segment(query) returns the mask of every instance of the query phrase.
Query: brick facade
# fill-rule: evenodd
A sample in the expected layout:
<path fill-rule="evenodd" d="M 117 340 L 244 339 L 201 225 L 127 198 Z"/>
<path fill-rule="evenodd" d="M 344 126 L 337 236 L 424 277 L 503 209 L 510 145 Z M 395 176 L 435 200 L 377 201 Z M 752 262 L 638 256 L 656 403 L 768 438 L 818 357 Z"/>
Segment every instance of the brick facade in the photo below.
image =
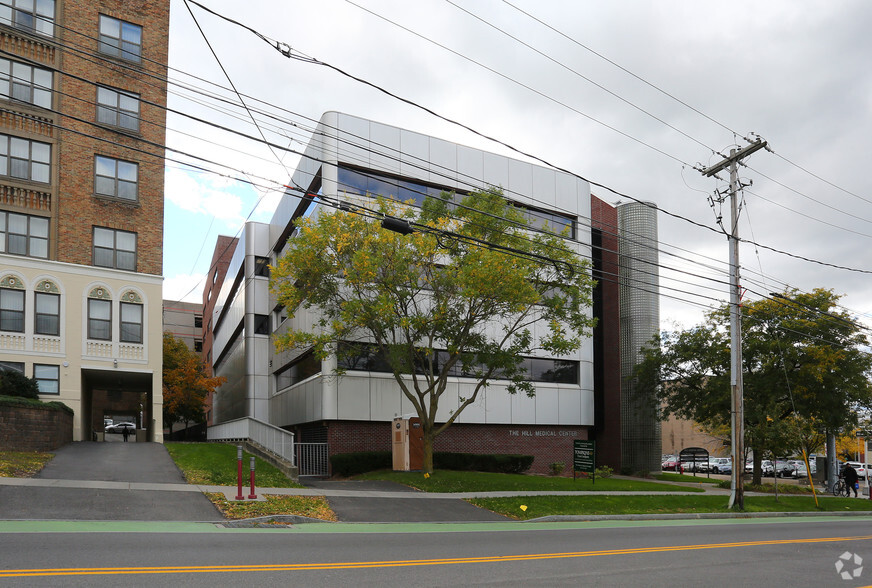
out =
<path fill-rule="evenodd" d="M 166 70 L 168 43 L 169 2 L 148 2 L 144 0 L 65 0 L 58 3 L 57 35 L 63 45 L 82 47 L 85 52 L 59 51 L 59 67 L 66 73 L 56 80 L 57 108 L 60 112 L 56 160 L 63 173 L 57 173 L 57 260 L 86 265 L 92 264 L 92 227 L 97 226 L 133 232 L 137 235 L 137 272 L 162 275 L 164 155 L 166 113 Z M 94 195 L 95 154 L 138 163 L 138 198 L 135 203 Z M 142 26 L 142 61 L 138 64 L 98 53 L 98 27 L 100 14 Z M 140 99 L 140 120 L 138 133 L 96 124 L 96 97 L 98 84 L 118 90 L 136 93 Z"/>
<path fill-rule="evenodd" d="M 209 376 L 213 376 L 213 347 L 214 339 L 212 315 L 230 263 L 238 243 L 238 238 L 219 234 L 209 269 L 206 276 L 206 283 L 203 294 L 202 313 L 202 347 L 201 356 Z M 209 392 L 205 402 L 206 422 L 210 427 L 213 423 L 213 393 Z"/>
<path fill-rule="evenodd" d="M 52 106 L 49 110 L 14 100 L 0 118 L 0 132 L 52 145 L 51 172 L 49 184 L 4 176 L 0 180 L 0 208 L 50 218 L 49 259 L 91 266 L 93 225 L 137 233 L 137 272 L 162 275 L 164 156 L 169 2 L 147 2 L 143 0 L 57 0 L 54 39 L 12 28 L 0 28 L 0 46 L 6 59 L 20 59 L 46 69 L 54 69 Z M 135 202 L 95 195 L 95 154 L 138 163 L 138 197 Z M 138 64 L 98 52 L 99 18 L 101 14 L 142 26 L 142 60 Z M 139 95 L 139 132 L 134 132 L 96 123 L 97 84 Z"/>
<path fill-rule="evenodd" d="M 12 451 L 53 451 L 73 440 L 73 415 L 63 410 L 51 407 L 29 407 L 0 405 L 0 449 Z"/>
<path fill-rule="evenodd" d="M 578 426 L 456 424 L 454 424 L 438 436 L 435 442 L 434 451 L 483 454 L 519 454 L 535 456 L 529 473 L 540 474 L 550 474 L 550 463 L 563 462 L 566 467 L 563 474 L 572 476 L 573 439 L 588 440 L 587 427 Z M 391 422 L 347 421 L 333 421 L 327 423 L 329 451 L 331 455 L 345 453 L 367 451 L 391 451 Z"/>
<path fill-rule="evenodd" d="M 617 208 L 591 194 L 591 217 L 594 269 L 593 277 L 598 281 L 594 293 L 594 314 L 599 320 L 594 332 L 594 359 L 595 425 L 592 438 L 597 440 L 597 465 L 608 465 L 616 471 L 621 471 L 621 427 L 620 334 L 620 310 Z"/>

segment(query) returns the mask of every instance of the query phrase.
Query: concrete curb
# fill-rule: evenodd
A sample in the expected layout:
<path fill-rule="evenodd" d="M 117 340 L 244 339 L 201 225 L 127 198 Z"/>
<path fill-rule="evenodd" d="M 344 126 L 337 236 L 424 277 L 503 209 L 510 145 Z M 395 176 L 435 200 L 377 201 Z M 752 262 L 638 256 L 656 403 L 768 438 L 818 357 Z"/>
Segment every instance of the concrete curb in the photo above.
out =
<path fill-rule="evenodd" d="M 278 528 L 285 527 L 296 524 L 313 523 L 334 523 L 334 521 L 329 521 L 313 518 L 295 515 L 271 515 L 266 516 L 228 521 L 221 523 L 217 523 L 217 526 L 228 528 L 269 528 L 273 527 Z"/>
<path fill-rule="evenodd" d="M 766 512 L 744 513 L 674 513 L 652 514 L 602 515 L 554 515 L 521 521 L 525 523 L 536 522 L 577 522 L 614 520 L 633 521 L 658 520 L 701 520 L 724 519 L 745 519 L 803 517 L 872 517 L 872 511 L 858 511 L 840 512 Z"/>
<path fill-rule="evenodd" d="M 370 521 L 366 522 L 339 522 L 292 515 L 272 515 L 217 523 L 217 526 L 229 528 L 279 528 L 310 523 L 319 523 L 349 525 L 404 525 L 413 524 L 468 525 L 488 524 L 501 525 L 510 524 L 621 521 L 663 521 L 750 519 L 782 518 L 859 517 L 872 518 L 872 512 L 853 511 L 849 512 L 781 512 L 759 513 L 698 513 L 603 515 L 554 515 L 521 521 L 517 520 L 495 521 L 447 521 L 420 523 Z"/>

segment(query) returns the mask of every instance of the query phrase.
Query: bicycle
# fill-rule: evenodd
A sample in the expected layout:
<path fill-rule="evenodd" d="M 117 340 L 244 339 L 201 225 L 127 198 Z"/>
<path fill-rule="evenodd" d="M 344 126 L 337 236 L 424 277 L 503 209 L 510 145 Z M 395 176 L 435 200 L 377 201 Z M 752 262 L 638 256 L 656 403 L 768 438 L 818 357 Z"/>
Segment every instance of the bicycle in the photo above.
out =
<path fill-rule="evenodd" d="M 844 477 L 839 477 L 837 481 L 834 485 L 832 491 L 834 496 L 839 497 L 839 496 L 850 497 L 851 491 L 845 482 Z"/>

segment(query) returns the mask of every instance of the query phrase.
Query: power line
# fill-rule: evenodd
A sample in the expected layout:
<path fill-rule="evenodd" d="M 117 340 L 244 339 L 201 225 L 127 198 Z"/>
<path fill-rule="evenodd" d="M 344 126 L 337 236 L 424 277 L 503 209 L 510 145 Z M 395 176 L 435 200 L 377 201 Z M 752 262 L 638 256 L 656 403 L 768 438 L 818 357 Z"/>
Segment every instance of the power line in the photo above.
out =
<path fill-rule="evenodd" d="M 539 162 L 551 168 L 571 175 L 592 185 L 609 191 L 620 197 L 625 198 L 646 206 L 652 206 L 637 198 L 556 165 L 542 158 L 517 148 L 505 142 L 480 132 L 465 124 L 440 114 L 409 99 L 404 98 L 374 83 L 346 72 L 336 66 L 305 55 L 299 51 L 291 49 L 289 45 L 278 41 L 270 41 L 263 34 L 254 33 L 287 58 L 299 60 L 303 62 L 326 67 L 402 102 L 428 113 L 444 121 L 464 129 L 480 137 L 503 146 L 519 154 Z M 784 255 L 812 263 L 843 270 L 872 275 L 872 271 L 819 261 L 811 258 L 790 253 L 781 249 L 757 243 L 759 247 Z M 663 213 L 694 225 L 716 233 L 721 233 L 717 229 L 693 220 L 689 218 L 662 208 L 657 209 Z M 194 0 L 188 0 L 193 4 L 231 23 L 249 30 L 253 29 L 203 6 Z"/>
<path fill-rule="evenodd" d="M 207 121 L 201 121 L 207 124 L 211 124 Z M 210 163 L 214 163 L 216 162 L 212 162 Z M 209 170 L 210 172 L 212 171 L 210 170 Z M 250 183 L 252 182 L 247 182 Z"/>
<path fill-rule="evenodd" d="M 460 6 L 452 0 L 445 0 L 447 3 L 531 50 L 548 60 L 593 85 L 617 99 L 678 133 L 688 139 L 709 150 L 716 155 L 723 156 L 714 149 L 668 122 L 588 77 L 558 60 L 499 27 L 491 22 Z M 383 19 L 397 26 L 402 26 L 390 20 Z M 346 0 L 349 4 L 357 5 L 350 1 Z M 429 40 L 419 34 L 418 36 Z M 368 10 L 372 14 L 376 14 Z"/>
<path fill-rule="evenodd" d="M 584 44 L 539 18 L 513 4 L 508 0 L 501 0 L 505 4 L 579 47 L 580 47 L 658 92 L 722 128 L 735 136 L 743 136 L 738 132 L 695 107 L 630 70 L 599 52 Z M 846 189 L 828 180 L 787 158 L 777 153 L 773 153 L 776 157 L 834 188 L 868 203 L 872 203 L 872 201 L 852 191 Z"/>
<path fill-rule="evenodd" d="M 253 29 L 252 29 L 249 27 L 245 27 L 245 25 L 242 25 L 233 21 L 235 24 L 239 24 L 239 26 L 242 26 L 253 32 L 263 39 L 265 39 L 267 38 L 263 36 L 258 33 Z M 199 122 L 203 122 L 207 124 L 213 124 L 208 121 L 202 121 L 202 120 Z M 185 116 L 185 113 L 180 113 L 176 112 L 181 115 Z M 626 195 L 623 195 L 623 196 L 633 199 L 633 198 Z M 273 146 L 270 145 L 270 149 L 273 149 Z M 668 211 L 664 211 L 665 213 L 670 214 Z M 602 186 L 600 187 L 604 187 L 607 189 L 609 189 L 608 187 Z M 808 261 L 808 258 L 804 258 L 804 260 Z M 247 138 L 254 140 L 253 138 L 249 137 Z M 773 251 L 779 252 L 779 250 L 775 250 Z M 768 248 L 766 247 L 764 246 L 764 248 Z M 613 190 L 610 189 L 612 192 Z M 313 119 L 308 119 L 311 120 Z M 785 253 L 787 252 L 782 252 Z"/>

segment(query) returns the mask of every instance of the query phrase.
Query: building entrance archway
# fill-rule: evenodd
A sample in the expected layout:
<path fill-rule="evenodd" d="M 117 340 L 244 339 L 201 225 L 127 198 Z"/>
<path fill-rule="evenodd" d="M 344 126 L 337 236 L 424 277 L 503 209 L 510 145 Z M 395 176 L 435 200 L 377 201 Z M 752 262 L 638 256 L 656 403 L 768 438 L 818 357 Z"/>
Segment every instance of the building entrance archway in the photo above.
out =
<path fill-rule="evenodd" d="M 122 440 L 122 433 L 107 432 L 107 426 L 127 422 L 136 425 L 130 439 L 144 441 L 154 441 L 153 388 L 153 374 L 136 372 L 96 369 L 82 369 L 83 410 L 80 416 L 82 420 L 82 430 L 87 432 L 90 439 Z"/>

